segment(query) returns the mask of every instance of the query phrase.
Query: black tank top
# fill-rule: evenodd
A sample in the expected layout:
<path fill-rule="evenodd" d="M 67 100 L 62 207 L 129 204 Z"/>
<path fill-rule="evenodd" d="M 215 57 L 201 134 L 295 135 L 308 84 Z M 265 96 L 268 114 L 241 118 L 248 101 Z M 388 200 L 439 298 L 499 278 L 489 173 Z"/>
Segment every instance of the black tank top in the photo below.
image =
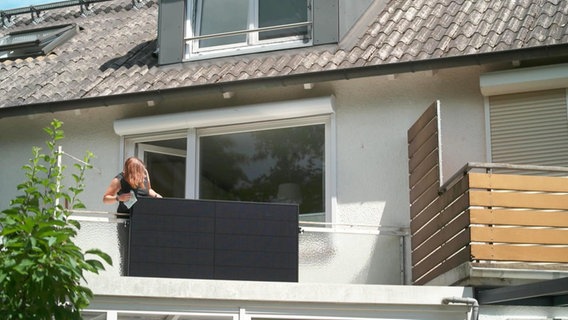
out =
<path fill-rule="evenodd" d="M 122 172 L 115 177 L 120 181 L 121 188 L 118 192 L 119 195 L 127 193 L 130 193 L 131 189 L 135 193 L 136 197 L 149 197 L 149 190 L 148 186 L 149 184 L 147 178 L 144 179 L 144 188 L 132 188 L 129 183 L 125 180 Z M 126 207 L 123 202 L 119 202 L 117 210 L 118 213 L 130 213 L 130 209 Z"/>

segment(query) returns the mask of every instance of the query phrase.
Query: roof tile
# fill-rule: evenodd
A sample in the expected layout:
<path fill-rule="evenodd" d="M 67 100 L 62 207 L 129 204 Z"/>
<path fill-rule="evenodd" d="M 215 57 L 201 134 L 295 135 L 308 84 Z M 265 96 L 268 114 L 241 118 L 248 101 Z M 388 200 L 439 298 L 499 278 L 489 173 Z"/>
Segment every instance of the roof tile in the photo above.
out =
<path fill-rule="evenodd" d="M 147 6 L 139 10 L 132 10 L 131 0 L 113 0 L 95 6 L 94 14 L 84 17 L 71 8 L 46 12 L 43 26 L 75 22 L 83 28 L 77 35 L 45 57 L 0 61 L 0 106 L 4 107 L 30 103 L 37 103 L 163 89 L 212 83 L 224 83 L 249 79 L 307 73 L 338 69 L 450 57 L 568 43 L 568 0 L 514 0 L 477 1 L 461 0 L 391 0 L 372 22 L 364 21 L 365 31 L 354 38 L 353 46 L 340 49 L 331 45 L 233 57 L 198 61 L 173 66 L 158 66 L 153 53 L 156 48 L 157 0 L 150 1 Z M 20 19 L 14 31 L 33 27 L 29 19 Z"/>

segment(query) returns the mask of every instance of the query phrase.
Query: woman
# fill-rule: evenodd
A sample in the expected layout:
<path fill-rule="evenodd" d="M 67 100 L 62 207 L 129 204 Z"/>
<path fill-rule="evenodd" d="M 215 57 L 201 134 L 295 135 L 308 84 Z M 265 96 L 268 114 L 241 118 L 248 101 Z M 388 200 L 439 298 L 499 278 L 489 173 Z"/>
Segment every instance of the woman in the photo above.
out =
<path fill-rule="evenodd" d="M 151 186 L 149 176 L 144 164 L 141 160 L 135 157 L 130 157 L 125 162 L 123 171 L 113 178 L 103 197 L 103 203 L 107 204 L 120 203 L 116 211 L 120 213 L 130 213 L 130 209 L 123 203 L 131 200 L 131 192 L 132 190 L 135 196 L 162 198 L 162 196 L 152 189 Z"/>

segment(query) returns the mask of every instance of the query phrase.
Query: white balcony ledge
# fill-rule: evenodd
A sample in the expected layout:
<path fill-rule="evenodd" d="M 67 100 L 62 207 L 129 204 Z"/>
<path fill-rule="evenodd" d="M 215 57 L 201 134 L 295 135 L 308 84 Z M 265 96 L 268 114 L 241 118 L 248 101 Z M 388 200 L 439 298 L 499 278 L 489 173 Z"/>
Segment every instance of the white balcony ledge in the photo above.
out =
<path fill-rule="evenodd" d="M 242 318 L 243 313 L 247 314 L 246 319 L 257 318 L 315 319 L 332 317 L 336 319 L 376 318 L 431 319 L 462 319 L 470 309 L 465 305 L 443 305 L 442 299 L 454 297 L 472 297 L 472 288 L 458 287 L 403 286 L 393 285 L 361 285 L 235 281 L 118 277 L 111 281 L 97 282 L 95 277 L 90 279 L 89 284 L 95 295 L 89 310 L 93 311 L 114 310 L 127 313 L 135 311 L 141 313 L 166 311 L 170 314 L 204 314 L 231 317 L 235 319 Z"/>

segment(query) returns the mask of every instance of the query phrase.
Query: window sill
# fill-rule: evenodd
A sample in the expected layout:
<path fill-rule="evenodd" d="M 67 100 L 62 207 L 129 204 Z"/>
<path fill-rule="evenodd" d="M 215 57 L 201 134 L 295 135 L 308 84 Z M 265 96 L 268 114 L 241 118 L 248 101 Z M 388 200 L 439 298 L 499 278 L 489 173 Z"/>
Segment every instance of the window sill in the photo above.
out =
<path fill-rule="evenodd" d="M 184 56 L 184 62 L 196 61 L 216 58 L 236 56 L 241 55 L 275 51 L 308 47 L 313 45 L 312 41 L 307 42 L 287 43 L 270 44 L 232 48 L 193 53 L 189 53 L 190 51 L 189 46 L 186 46 L 186 53 Z"/>

